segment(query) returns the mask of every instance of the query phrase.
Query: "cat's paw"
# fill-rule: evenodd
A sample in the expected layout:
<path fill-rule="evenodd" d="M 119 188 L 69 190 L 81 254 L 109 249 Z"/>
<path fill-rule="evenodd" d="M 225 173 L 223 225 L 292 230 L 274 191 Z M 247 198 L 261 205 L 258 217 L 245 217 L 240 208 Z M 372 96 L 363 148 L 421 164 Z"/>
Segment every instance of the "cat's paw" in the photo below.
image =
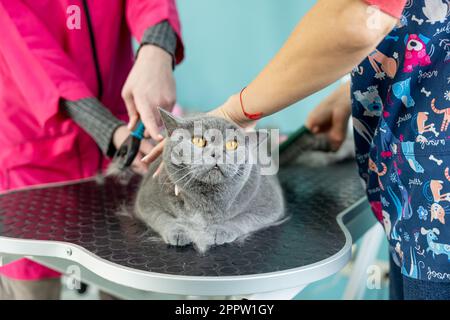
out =
<path fill-rule="evenodd" d="M 165 242 L 171 245 L 176 246 L 185 246 L 191 243 L 192 241 L 188 235 L 188 234 L 185 228 L 181 226 L 174 226 L 173 228 L 169 229 L 166 233 L 164 238 Z"/>
<path fill-rule="evenodd" d="M 238 238 L 239 234 L 235 229 L 223 227 L 224 226 L 218 226 L 211 229 L 211 233 L 213 242 L 213 244 L 217 245 L 221 245 L 227 243 L 233 242 L 234 241 Z"/>

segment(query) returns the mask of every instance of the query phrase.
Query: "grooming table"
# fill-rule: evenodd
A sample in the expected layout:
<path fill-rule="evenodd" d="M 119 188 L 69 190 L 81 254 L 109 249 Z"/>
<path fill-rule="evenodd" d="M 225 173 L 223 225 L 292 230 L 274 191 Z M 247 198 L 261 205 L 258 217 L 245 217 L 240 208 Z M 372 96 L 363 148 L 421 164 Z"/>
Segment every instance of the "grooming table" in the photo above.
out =
<path fill-rule="evenodd" d="M 242 244 L 228 244 L 212 248 L 204 255 L 200 255 L 191 247 L 173 247 L 149 238 L 154 234 L 141 223 L 129 217 L 116 215 L 121 206 L 132 202 L 139 180 L 136 176 L 128 186 L 122 186 L 107 178 L 102 185 L 94 179 L 9 192 L 0 196 L 0 253 L 13 257 L 30 255 L 35 260 L 63 272 L 78 268 L 82 281 L 93 283 L 112 293 L 125 298 L 151 298 L 154 291 L 166 295 L 215 296 L 241 296 L 259 293 L 288 291 L 292 288 L 298 288 L 336 273 L 344 267 L 351 257 L 352 236 L 356 239 L 374 224 L 354 162 L 314 169 L 293 166 L 282 169 L 279 174 L 285 193 L 290 220 L 281 225 L 257 232 Z"/>

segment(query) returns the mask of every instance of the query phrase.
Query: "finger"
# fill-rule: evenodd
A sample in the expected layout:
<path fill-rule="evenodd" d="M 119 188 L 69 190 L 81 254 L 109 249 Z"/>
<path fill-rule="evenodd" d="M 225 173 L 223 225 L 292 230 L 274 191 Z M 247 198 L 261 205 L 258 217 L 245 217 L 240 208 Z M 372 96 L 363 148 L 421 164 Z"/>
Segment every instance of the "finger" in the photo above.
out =
<path fill-rule="evenodd" d="M 141 121 L 143 122 L 146 129 L 144 134 L 148 137 L 150 137 L 156 141 L 161 141 L 164 137 L 159 133 L 159 129 L 157 125 L 156 121 L 149 105 L 146 100 L 139 97 L 135 95 L 136 106 L 139 111 L 141 117 Z"/>
<path fill-rule="evenodd" d="M 305 127 L 311 131 L 314 132 L 313 129 L 315 127 L 312 123 L 310 119 L 310 117 L 308 117 L 304 124 Z"/>
<path fill-rule="evenodd" d="M 322 128 L 322 122 L 324 121 L 320 121 L 318 116 L 311 114 L 307 119 L 306 124 L 305 122 L 305 127 L 315 134 L 319 133 L 322 131 L 321 126 Z"/>
<path fill-rule="evenodd" d="M 147 164 L 151 163 L 152 162 L 158 158 L 162 153 L 164 149 L 165 141 L 166 141 L 165 139 L 158 144 L 151 150 L 149 154 L 147 154 L 143 159 L 142 157 L 141 161 Z"/>
<path fill-rule="evenodd" d="M 158 108 L 158 107 L 162 108 L 167 111 L 170 112 L 172 111 L 170 110 L 174 108 L 167 108 L 163 106 L 157 106 L 157 107 L 153 109 L 153 117 L 154 115 L 155 122 L 159 129 L 163 124 Z"/>
<path fill-rule="evenodd" d="M 338 150 L 342 144 L 345 139 L 346 135 L 347 135 L 348 119 L 345 115 L 336 115 L 334 119 L 333 120 L 333 124 L 330 130 L 329 135 L 329 139 L 331 143 L 333 151 L 334 150 Z"/>
<path fill-rule="evenodd" d="M 136 108 L 133 97 L 130 93 L 124 93 L 123 97 L 128 114 L 129 118 L 129 121 L 127 127 L 130 131 L 133 130 L 137 123 L 139 119 L 139 115 Z"/>
<path fill-rule="evenodd" d="M 328 138 L 331 148 L 332 151 L 336 151 L 339 149 L 343 142 L 345 138 L 345 134 L 342 133 L 338 131 L 330 131 L 328 134 Z"/>
<path fill-rule="evenodd" d="M 148 165 L 147 165 L 139 160 L 145 155 L 140 151 L 139 151 L 137 155 L 132 164 L 132 166 L 134 169 L 134 171 L 140 174 L 146 174 L 148 171 Z"/>
<path fill-rule="evenodd" d="M 139 151 L 144 155 L 145 155 L 149 154 L 154 147 L 148 140 L 143 139 L 141 142 Z"/>
<path fill-rule="evenodd" d="M 161 163 L 156 170 L 153 175 L 152 178 L 156 178 L 161 172 L 163 168 L 164 165 L 165 164 Z"/>
<path fill-rule="evenodd" d="M 343 132 L 346 132 L 348 127 L 350 115 L 352 114 L 346 112 L 342 110 L 338 110 L 340 111 L 336 111 L 334 119 L 336 119 L 332 122 L 337 122 L 337 124 L 336 128 Z"/>
<path fill-rule="evenodd" d="M 134 163 L 133 161 L 132 168 L 133 172 L 137 173 L 138 174 L 143 175 L 147 173 L 148 171 L 147 167 L 142 163 L 139 161 L 135 161 Z"/>
<path fill-rule="evenodd" d="M 310 130 L 313 134 L 318 134 L 326 132 L 330 129 L 330 125 L 328 124 L 322 124 L 314 123 L 312 124 L 305 124 L 305 127 Z"/>
<path fill-rule="evenodd" d="M 348 126 L 349 117 L 350 116 L 344 113 L 336 113 L 334 116 L 331 131 L 337 135 L 341 137 L 346 135 Z"/>
<path fill-rule="evenodd" d="M 304 126 L 307 128 L 305 129 L 307 129 L 314 134 L 315 134 L 319 133 L 320 129 L 320 127 L 316 126 L 312 126 L 307 123 L 306 122 Z"/>

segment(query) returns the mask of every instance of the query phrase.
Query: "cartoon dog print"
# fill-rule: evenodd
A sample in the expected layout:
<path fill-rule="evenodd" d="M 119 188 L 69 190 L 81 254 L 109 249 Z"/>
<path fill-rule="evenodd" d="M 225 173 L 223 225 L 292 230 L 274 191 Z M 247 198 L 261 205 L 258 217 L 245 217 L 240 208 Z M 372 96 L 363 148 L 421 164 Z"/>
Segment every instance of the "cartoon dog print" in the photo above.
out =
<path fill-rule="evenodd" d="M 392 91 L 394 95 L 397 99 L 401 100 L 405 107 L 408 108 L 415 106 L 415 102 L 411 95 L 411 91 L 410 86 L 411 78 L 410 78 L 405 79 L 405 80 L 397 82 L 392 85 Z"/>
<path fill-rule="evenodd" d="M 438 240 L 437 236 L 441 233 L 440 232 L 437 228 L 430 229 L 428 230 L 423 227 L 421 229 L 421 233 L 422 235 L 426 235 L 428 247 L 426 250 L 427 254 L 430 250 L 434 259 L 436 255 L 438 255 L 442 254 L 447 255 L 449 262 L 450 260 L 450 244 L 446 244 L 437 242 L 434 242 Z"/>
<path fill-rule="evenodd" d="M 364 113 L 365 116 L 371 116 L 369 117 L 377 116 L 377 117 L 381 116 L 383 105 L 382 99 L 381 99 L 376 85 L 368 87 L 366 92 L 362 92 L 358 90 L 353 93 L 357 101 L 361 103 L 365 110 Z"/>
<path fill-rule="evenodd" d="M 384 54 L 378 50 L 376 48 L 372 53 L 368 55 L 368 59 L 370 64 L 376 73 L 374 78 L 380 79 L 384 79 L 386 75 L 390 78 L 394 78 L 397 71 L 398 66 L 398 62 L 395 58 L 389 57 Z"/>
<path fill-rule="evenodd" d="M 426 66 L 431 64 L 431 60 L 429 56 L 426 51 L 426 44 L 431 40 L 421 34 L 418 35 L 416 34 L 405 35 L 405 41 L 406 47 L 404 65 L 403 71 L 409 73 L 413 71 L 414 67 L 419 66 Z"/>

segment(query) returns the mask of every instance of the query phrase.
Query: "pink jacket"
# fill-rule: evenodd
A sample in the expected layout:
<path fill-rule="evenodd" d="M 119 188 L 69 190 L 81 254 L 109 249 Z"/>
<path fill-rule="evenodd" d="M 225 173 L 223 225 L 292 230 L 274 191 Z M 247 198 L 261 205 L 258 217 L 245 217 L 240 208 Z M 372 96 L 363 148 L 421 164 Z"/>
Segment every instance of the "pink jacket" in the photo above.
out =
<path fill-rule="evenodd" d="M 57 109 L 61 98 L 72 100 L 96 96 L 99 91 L 84 7 L 81 0 L 36 1 L 32 0 L 0 0 L 1 41 L 0 39 L 0 191 L 38 184 L 79 179 L 94 175 L 102 159 L 95 142 L 70 119 Z M 92 23 L 103 86 L 102 102 L 119 118 L 126 119 L 126 111 L 120 93 L 133 62 L 131 34 L 139 41 L 146 29 L 167 19 L 180 38 L 180 26 L 174 0 L 87 0 Z M 35 279 L 57 276 L 58 273 L 25 259 L 21 259 L 0 269 L 0 273 L 18 279 Z M 75 12 L 67 9 L 72 5 L 77 5 L 80 13 L 80 28 L 70 29 L 65 22 Z M 177 62 L 183 59 L 183 49 L 180 41 L 176 54 Z"/>

